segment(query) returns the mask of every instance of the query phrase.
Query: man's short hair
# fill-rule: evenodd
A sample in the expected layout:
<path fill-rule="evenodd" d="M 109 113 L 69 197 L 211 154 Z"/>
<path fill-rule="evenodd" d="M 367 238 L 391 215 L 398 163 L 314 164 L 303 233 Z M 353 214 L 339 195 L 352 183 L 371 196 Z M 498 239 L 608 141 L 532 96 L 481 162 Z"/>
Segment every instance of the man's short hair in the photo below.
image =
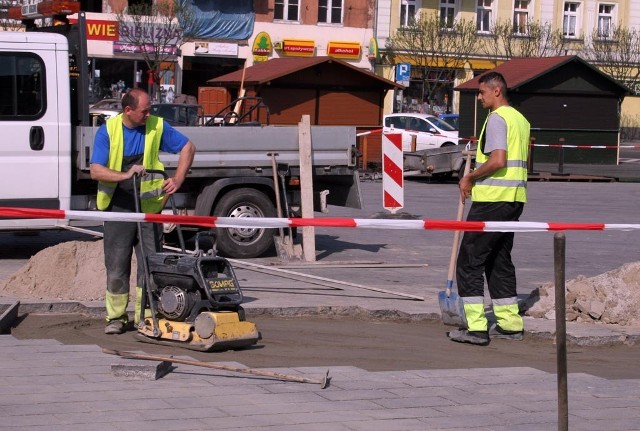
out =
<path fill-rule="evenodd" d="M 139 97 L 143 94 L 147 94 L 146 91 L 140 88 L 133 88 L 125 93 L 121 101 L 123 112 L 126 107 L 130 107 L 133 110 L 137 110 L 138 106 Z"/>
<path fill-rule="evenodd" d="M 482 75 L 479 79 L 479 83 L 484 83 L 493 88 L 500 86 L 502 94 L 506 96 L 507 92 L 507 86 L 506 81 L 502 74 L 495 72 L 489 72 Z"/>

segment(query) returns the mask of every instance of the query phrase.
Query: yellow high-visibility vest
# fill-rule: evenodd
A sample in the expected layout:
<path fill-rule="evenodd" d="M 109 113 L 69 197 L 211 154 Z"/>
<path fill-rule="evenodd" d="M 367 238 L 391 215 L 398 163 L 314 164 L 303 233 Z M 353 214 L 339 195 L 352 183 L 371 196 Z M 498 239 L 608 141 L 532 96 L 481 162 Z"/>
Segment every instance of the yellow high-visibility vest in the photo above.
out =
<path fill-rule="evenodd" d="M 148 170 L 164 170 L 164 166 L 159 159 L 160 146 L 163 129 L 163 120 L 155 116 L 149 116 L 146 124 L 144 153 L 143 158 L 143 166 Z M 124 151 L 124 138 L 122 113 L 107 120 L 106 127 L 110 144 L 108 168 L 117 171 L 122 171 L 122 167 Z M 143 179 L 140 183 L 140 198 L 141 210 L 145 213 L 159 213 L 162 209 L 164 198 L 162 187 L 165 178 L 150 175 L 148 179 Z M 108 208 L 118 183 L 112 182 L 98 181 L 97 206 L 100 211 Z"/>
<path fill-rule="evenodd" d="M 472 190 L 472 201 L 477 202 L 527 202 L 527 181 L 528 175 L 527 171 L 528 149 L 530 137 L 530 124 L 523 115 L 511 106 L 502 106 L 492 112 L 499 115 L 505 120 L 507 128 L 507 165 L 489 176 L 476 181 Z M 488 156 L 483 151 L 483 139 L 488 117 L 483 126 L 480 136 L 478 150 L 476 156 L 476 169 L 488 160 Z"/>

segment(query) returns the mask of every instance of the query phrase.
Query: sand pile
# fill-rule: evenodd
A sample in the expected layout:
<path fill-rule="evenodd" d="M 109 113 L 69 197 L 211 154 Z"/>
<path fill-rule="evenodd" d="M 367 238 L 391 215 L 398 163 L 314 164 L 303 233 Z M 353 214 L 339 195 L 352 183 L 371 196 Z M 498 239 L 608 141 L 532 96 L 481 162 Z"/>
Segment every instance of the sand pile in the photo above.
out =
<path fill-rule="evenodd" d="M 72 241 L 63 243 L 44 249 L 31 257 L 27 264 L 20 269 L 4 282 L 0 282 L 0 295 L 5 296 L 28 299 L 55 299 L 84 301 L 103 300 L 105 295 L 106 283 L 106 274 L 104 265 L 103 242 L 99 241 Z M 133 257 L 132 275 L 136 273 L 135 256 Z M 132 287 L 131 292 L 136 284 L 134 275 L 130 281 Z"/>
<path fill-rule="evenodd" d="M 566 292 L 566 321 L 588 322 L 625 325 L 640 325 L 640 262 L 631 262 L 611 271 L 589 278 L 580 276 L 565 283 Z M 532 292 L 524 305 L 527 310 L 525 314 L 533 317 L 555 319 L 555 288 L 554 283 L 547 283 Z"/>

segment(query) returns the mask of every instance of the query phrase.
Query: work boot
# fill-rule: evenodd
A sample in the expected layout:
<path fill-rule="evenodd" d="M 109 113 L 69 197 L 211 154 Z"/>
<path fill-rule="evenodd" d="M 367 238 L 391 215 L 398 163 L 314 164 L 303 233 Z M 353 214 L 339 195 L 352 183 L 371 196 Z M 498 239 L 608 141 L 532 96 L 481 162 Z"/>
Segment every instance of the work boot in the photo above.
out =
<path fill-rule="evenodd" d="M 114 335 L 118 334 L 122 334 L 124 331 L 124 324 L 122 321 L 118 320 L 113 320 L 109 322 L 105 328 L 105 334 Z"/>
<path fill-rule="evenodd" d="M 492 324 L 489 329 L 489 337 L 493 339 L 493 338 L 498 339 L 506 339 L 515 341 L 519 341 L 523 340 L 524 336 L 524 331 L 506 331 L 501 328 L 496 324 Z"/>
<path fill-rule="evenodd" d="M 466 329 L 457 329 L 459 330 L 452 331 L 448 333 L 448 337 L 453 341 L 463 343 L 467 343 L 484 346 L 488 345 L 490 342 L 489 334 L 485 331 L 470 331 Z"/>

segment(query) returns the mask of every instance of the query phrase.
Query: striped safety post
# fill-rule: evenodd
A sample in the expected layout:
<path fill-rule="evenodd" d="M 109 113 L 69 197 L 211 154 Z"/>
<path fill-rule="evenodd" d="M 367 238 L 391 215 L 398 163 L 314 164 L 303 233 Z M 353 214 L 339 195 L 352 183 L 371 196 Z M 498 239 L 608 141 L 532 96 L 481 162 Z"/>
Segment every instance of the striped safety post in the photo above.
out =
<path fill-rule="evenodd" d="M 399 209 L 403 208 L 404 204 L 403 162 L 402 139 L 402 133 L 384 133 L 382 139 L 383 177 L 382 176 L 383 192 L 383 208 L 390 211 L 393 215 Z"/>

